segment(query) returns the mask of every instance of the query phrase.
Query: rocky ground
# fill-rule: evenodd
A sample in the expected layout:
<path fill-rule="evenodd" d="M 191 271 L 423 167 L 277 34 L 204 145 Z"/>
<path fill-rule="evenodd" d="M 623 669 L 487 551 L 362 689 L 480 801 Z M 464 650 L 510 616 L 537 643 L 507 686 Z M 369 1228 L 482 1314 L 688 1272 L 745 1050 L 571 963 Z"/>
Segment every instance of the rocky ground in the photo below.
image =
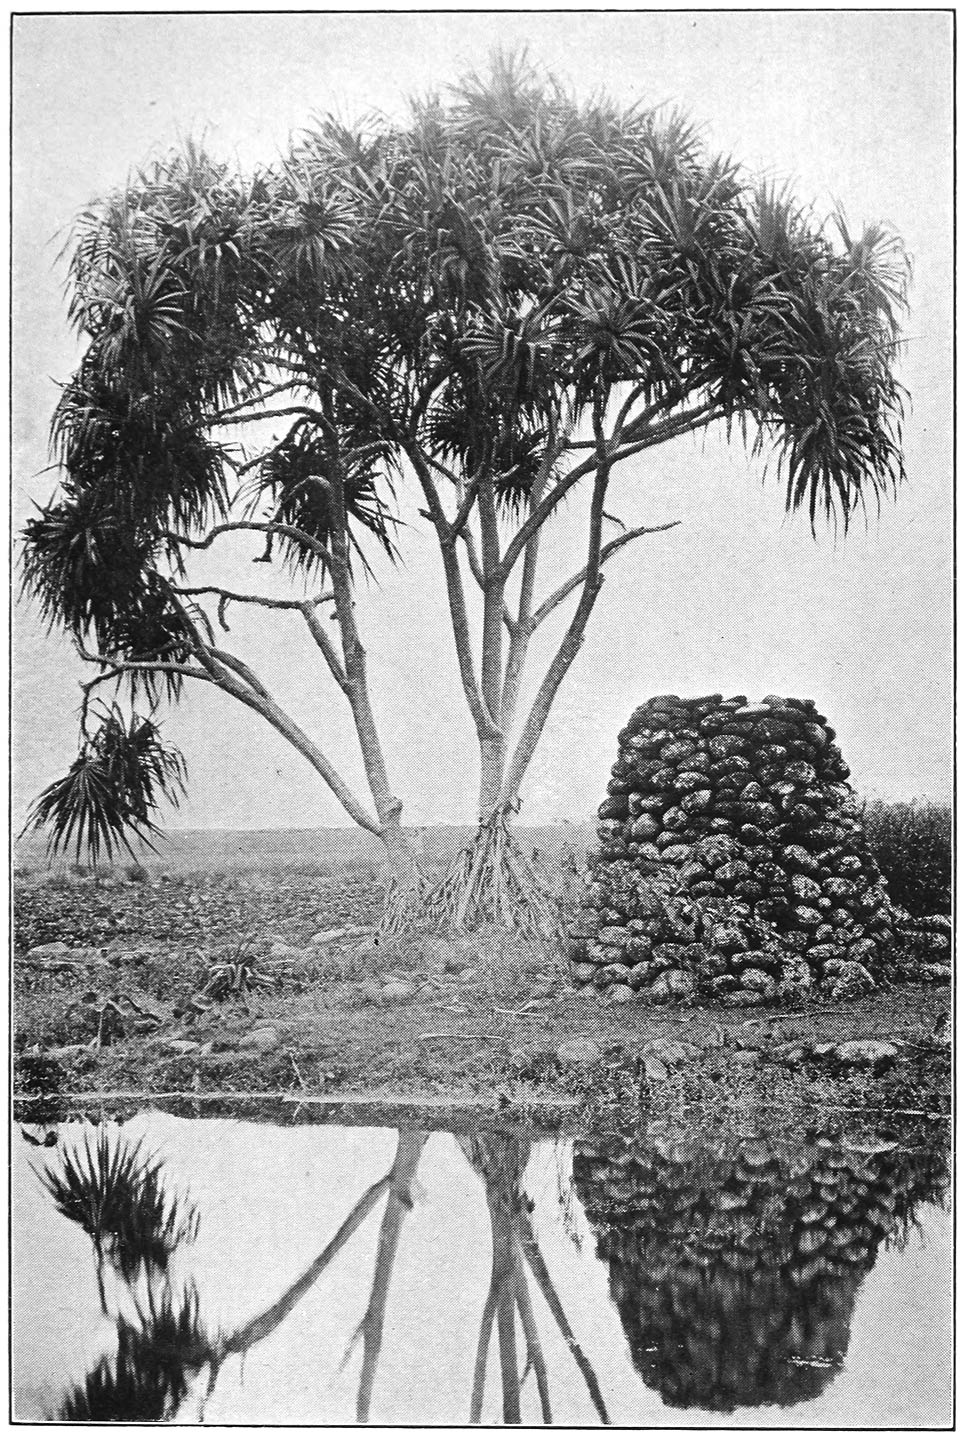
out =
<path fill-rule="evenodd" d="M 360 865 L 333 876 L 286 870 L 265 874 L 192 875 L 136 882 L 34 876 L 19 880 L 15 902 L 15 1088 L 22 1105 L 41 1094 L 64 1097 L 287 1094 L 314 1101 L 420 1103 L 498 1111 L 601 1114 L 651 1109 L 779 1109 L 801 1115 L 870 1108 L 883 1114 L 946 1114 L 950 1108 L 949 986 L 901 984 L 848 1004 L 782 1006 L 750 1012 L 705 1007 L 608 1002 L 572 988 L 562 954 L 534 952 L 492 933 L 455 943 L 431 936 L 379 945 L 373 939 L 381 892 L 369 868 Z"/>

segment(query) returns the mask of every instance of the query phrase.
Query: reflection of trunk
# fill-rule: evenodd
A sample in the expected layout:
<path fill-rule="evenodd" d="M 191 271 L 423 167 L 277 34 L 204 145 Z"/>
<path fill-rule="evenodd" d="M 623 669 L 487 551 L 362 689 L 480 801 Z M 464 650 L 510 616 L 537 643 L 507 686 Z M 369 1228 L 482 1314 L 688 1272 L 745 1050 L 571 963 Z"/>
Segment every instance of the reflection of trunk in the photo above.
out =
<path fill-rule="evenodd" d="M 541 1404 L 543 1423 L 552 1424 L 552 1417 L 546 1366 L 529 1293 L 518 1238 L 514 1236 L 514 1268 L 517 1302 L 527 1346 L 527 1369 L 530 1364 L 534 1371 Z"/>
<path fill-rule="evenodd" d="M 521 1240 L 523 1251 L 542 1294 L 555 1321 L 584 1379 L 596 1410 L 603 1424 L 610 1424 L 609 1418 L 595 1372 L 590 1362 L 581 1349 L 570 1326 L 539 1248 L 528 1214 L 524 1214 L 521 1223 Z"/>
<path fill-rule="evenodd" d="M 357 1404 L 357 1419 L 361 1424 L 368 1421 L 375 1376 L 381 1349 L 389 1290 L 403 1223 L 413 1204 L 411 1189 L 427 1136 L 421 1132 L 401 1132 L 389 1183 L 389 1196 L 381 1227 L 369 1303 L 360 1327 L 364 1349 Z"/>
<path fill-rule="evenodd" d="M 353 1209 L 332 1240 L 299 1278 L 271 1307 L 240 1330 L 223 1340 L 219 1348 L 218 1365 L 227 1354 L 242 1353 L 271 1334 L 313 1285 L 368 1215 L 391 1184 L 392 1176 L 392 1171 L 368 1189 Z"/>
<path fill-rule="evenodd" d="M 525 1262 L 530 1266 L 548 1306 L 586 1382 L 595 1407 L 603 1423 L 610 1423 L 593 1369 L 576 1342 L 536 1242 L 522 1188 L 522 1176 L 531 1152 L 531 1143 L 512 1136 L 493 1135 L 458 1142 L 475 1170 L 484 1179 L 492 1239 L 492 1272 L 482 1316 L 473 1377 L 469 1423 L 481 1423 L 488 1353 L 494 1321 L 498 1320 L 504 1420 L 508 1423 L 521 1423 L 521 1387 L 530 1367 L 535 1374 L 543 1423 L 551 1424 L 552 1416 L 547 1369 L 526 1279 Z M 514 1318 L 517 1308 L 527 1349 L 527 1361 L 524 1376 L 519 1375 Z"/>
<path fill-rule="evenodd" d="M 492 1229 L 493 1251 L 492 1285 L 496 1295 L 496 1312 L 499 1340 L 504 1422 L 512 1424 L 521 1424 L 520 1380 L 516 1344 L 514 1316 L 516 1300 L 513 1218 L 511 1213 L 512 1197 L 490 1191 L 487 1196 Z"/>
<path fill-rule="evenodd" d="M 493 1275 L 486 1298 L 482 1316 L 473 1377 L 473 1382 L 470 1406 L 470 1423 L 475 1424 L 480 1422 L 485 1385 L 488 1351 L 496 1308 L 495 1273 L 493 1266 Z"/>

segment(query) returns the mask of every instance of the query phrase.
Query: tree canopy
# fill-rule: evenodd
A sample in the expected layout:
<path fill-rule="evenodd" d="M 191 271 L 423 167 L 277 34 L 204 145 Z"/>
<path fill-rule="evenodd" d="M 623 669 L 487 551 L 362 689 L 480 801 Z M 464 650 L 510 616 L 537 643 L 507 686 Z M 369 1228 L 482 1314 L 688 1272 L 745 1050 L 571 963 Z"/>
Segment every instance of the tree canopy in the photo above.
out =
<path fill-rule="evenodd" d="M 784 189 L 747 178 L 732 160 L 710 154 L 686 117 L 596 96 L 582 101 L 519 57 L 496 56 L 490 72 L 414 102 L 406 123 L 313 121 L 279 163 L 246 177 L 193 143 L 154 165 L 79 217 L 70 247 L 70 316 L 87 346 L 79 368 L 64 388 L 51 429 L 62 489 L 24 528 L 24 582 L 50 623 L 66 630 L 99 673 L 129 682 L 135 697 L 176 699 L 186 678 L 207 680 L 259 712 L 303 751 L 355 819 L 385 838 L 399 818 L 378 741 L 351 598 L 357 572 L 397 552 L 394 486 L 416 484 L 438 537 L 462 682 L 482 748 L 482 808 L 513 801 L 553 699 L 582 639 L 608 557 L 627 541 L 602 541 L 606 486 L 618 462 L 712 424 L 736 429 L 755 454 L 774 461 L 790 510 L 843 525 L 900 484 L 902 391 L 894 372 L 909 269 L 899 239 L 881 224 L 853 234 L 841 215 L 821 224 Z M 214 628 L 232 602 L 299 608 L 353 714 L 377 815 L 370 814 L 241 660 L 218 645 Z M 287 602 L 185 584 L 190 553 L 230 530 L 246 531 L 291 573 L 301 597 Z M 534 600 L 539 533 L 577 484 L 592 486 L 585 568 L 538 603 Z M 538 623 L 575 593 L 571 624 L 510 749 L 528 643 Z M 482 592 L 481 664 L 474 660 L 464 579 Z M 319 616 L 320 601 L 335 601 L 339 646 Z"/>

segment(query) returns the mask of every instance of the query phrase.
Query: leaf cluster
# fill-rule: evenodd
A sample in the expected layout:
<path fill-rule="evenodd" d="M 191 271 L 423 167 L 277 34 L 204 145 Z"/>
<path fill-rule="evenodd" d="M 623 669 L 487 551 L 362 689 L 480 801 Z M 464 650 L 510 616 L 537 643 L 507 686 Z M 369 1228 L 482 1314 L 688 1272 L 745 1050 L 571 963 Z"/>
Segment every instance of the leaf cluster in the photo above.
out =
<path fill-rule="evenodd" d="M 154 720 L 134 714 L 127 721 L 117 704 L 102 708 L 100 726 L 84 740 L 79 753 L 65 776 L 51 783 L 33 802 L 24 830 L 48 828 L 48 851 L 53 854 L 67 850 L 74 842 L 78 858 L 85 849 L 96 866 L 102 849 L 109 860 L 121 845 L 133 856 L 128 836 L 132 834 L 149 846 L 158 829 L 152 818 L 162 796 L 176 806 L 186 784 L 186 769 L 180 751 L 164 742 Z"/>
<path fill-rule="evenodd" d="M 189 1392 L 189 1378 L 210 1361 L 215 1347 L 202 1328 L 197 1291 L 192 1285 L 179 1297 L 166 1282 L 158 1299 L 151 1291 L 145 1309 L 138 1308 L 138 1324 L 118 1318 L 116 1355 L 101 1359 L 96 1367 L 66 1393 L 51 1418 L 67 1423 L 152 1422 L 171 1421 Z"/>
<path fill-rule="evenodd" d="M 162 1161 L 144 1151 L 143 1144 L 101 1128 L 94 1139 L 87 1135 L 82 1146 L 67 1147 L 57 1156 L 57 1168 L 49 1167 L 37 1173 L 60 1214 L 80 1226 L 91 1239 L 98 1256 L 107 1259 L 128 1282 L 144 1267 L 164 1271 L 176 1246 L 195 1239 L 199 1218 L 194 1206 L 165 1191 Z"/>

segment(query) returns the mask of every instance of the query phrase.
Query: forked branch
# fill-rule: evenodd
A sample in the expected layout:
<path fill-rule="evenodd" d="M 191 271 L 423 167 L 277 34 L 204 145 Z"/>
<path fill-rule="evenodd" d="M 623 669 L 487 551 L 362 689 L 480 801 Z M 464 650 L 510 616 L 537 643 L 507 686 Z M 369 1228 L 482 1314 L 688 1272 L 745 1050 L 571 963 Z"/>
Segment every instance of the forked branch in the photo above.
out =
<path fill-rule="evenodd" d="M 533 613 L 529 622 L 531 631 L 535 631 L 552 612 L 574 591 L 585 582 L 588 566 L 584 568 L 555 590 Z M 643 536 L 664 532 L 676 527 L 681 522 L 673 521 L 662 525 L 646 527 L 638 527 L 625 532 L 601 547 L 599 558 L 600 566 L 626 545 Z"/>

